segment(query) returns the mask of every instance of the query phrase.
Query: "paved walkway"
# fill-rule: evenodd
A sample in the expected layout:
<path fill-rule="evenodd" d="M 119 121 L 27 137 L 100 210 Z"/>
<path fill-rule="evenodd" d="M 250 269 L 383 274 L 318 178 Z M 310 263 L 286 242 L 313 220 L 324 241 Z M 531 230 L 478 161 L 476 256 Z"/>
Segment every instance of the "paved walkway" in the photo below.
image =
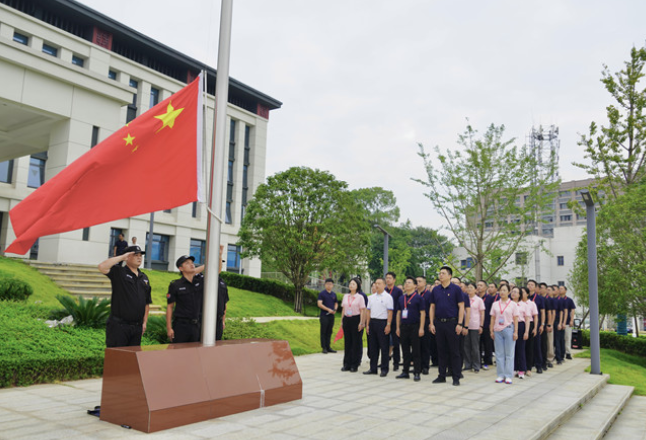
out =
<path fill-rule="evenodd" d="M 297 401 L 176 428 L 157 433 L 147 434 L 113 425 L 86 414 L 86 410 L 100 403 L 101 379 L 96 379 L 0 390 L 0 439 L 24 440 L 65 439 L 124 439 L 139 438 L 162 439 L 292 439 L 301 438 L 324 439 L 444 439 L 513 440 L 541 438 L 541 434 L 553 429 L 565 412 L 577 410 L 583 395 L 601 387 L 607 378 L 582 372 L 590 361 L 575 359 L 547 372 L 510 385 L 494 383 L 495 371 L 466 372 L 461 387 L 430 383 L 437 373 L 434 369 L 418 383 L 412 380 L 397 380 L 392 372 L 385 378 L 340 371 L 343 354 L 339 354 L 315 354 L 295 358 L 303 381 L 303 399 Z M 635 438 L 624 434 L 623 440 Z"/>

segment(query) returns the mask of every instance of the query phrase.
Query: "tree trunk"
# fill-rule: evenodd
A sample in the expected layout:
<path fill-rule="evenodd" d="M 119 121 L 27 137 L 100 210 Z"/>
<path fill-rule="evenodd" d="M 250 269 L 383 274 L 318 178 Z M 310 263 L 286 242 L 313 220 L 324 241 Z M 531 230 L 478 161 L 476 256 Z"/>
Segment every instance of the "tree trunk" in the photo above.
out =
<path fill-rule="evenodd" d="M 303 305 L 303 286 L 301 285 L 295 285 L 294 307 L 294 311 L 298 313 L 302 313 Z"/>

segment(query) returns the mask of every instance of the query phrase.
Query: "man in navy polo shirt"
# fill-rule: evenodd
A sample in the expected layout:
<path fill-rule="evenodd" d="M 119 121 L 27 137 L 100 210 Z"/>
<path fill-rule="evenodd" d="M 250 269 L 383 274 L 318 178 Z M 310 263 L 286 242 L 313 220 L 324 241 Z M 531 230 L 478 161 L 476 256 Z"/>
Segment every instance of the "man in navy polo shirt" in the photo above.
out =
<path fill-rule="evenodd" d="M 460 287 L 451 283 L 452 269 L 447 266 L 443 266 L 439 273 L 440 284 L 431 291 L 429 315 L 430 313 L 430 332 L 436 335 L 439 359 L 439 369 L 438 376 L 432 383 L 445 383 L 447 367 L 450 361 L 452 369 L 453 385 L 458 387 L 461 371 L 459 345 L 459 336 L 462 332 L 461 323 L 464 317 L 464 301 Z"/>
<path fill-rule="evenodd" d="M 399 299 L 403 294 L 402 290 L 398 287 L 395 286 L 396 278 L 396 274 L 393 272 L 388 272 L 385 277 L 386 285 L 386 290 L 393 298 L 394 309 L 393 312 L 395 317 L 396 315 Z M 401 362 L 400 349 L 400 338 L 393 330 L 390 340 L 392 350 L 391 354 L 393 361 L 393 371 L 397 371 Z"/>
<path fill-rule="evenodd" d="M 565 357 L 570 360 L 572 359 L 571 352 L 571 347 L 572 329 L 575 313 L 576 307 L 574 302 L 572 298 L 567 295 L 567 286 L 560 286 L 559 290 L 563 290 L 563 295 L 565 296 L 566 302 L 567 314 L 565 318 Z"/>
<path fill-rule="evenodd" d="M 552 287 L 555 291 L 554 304 L 555 310 L 554 333 L 554 347 L 555 357 L 557 365 L 562 364 L 565 356 L 565 319 L 567 315 L 567 302 L 563 291 L 563 295 L 562 296 L 560 286 L 556 285 Z"/>
<path fill-rule="evenodd" d="M 419 382 L 421 369 L 420 342 L 420 338 L 424 336 L 424 325 L 426 321 L 425 300 L 420 296 L 416 290 L 417 282 L 415 278 L 409 276 L 406 279 L 404 286 L 405 293 L 399 299 L 397 315 L 397 335 L 400 336 L 402 350 L 404 359 L 402 373 L 395 378 L 400 379 L 408 379 L 410 370 L 411 358 L 414 366 L 414 380 Z"/>
<path fill-rule="evenodd" d="M 421 276 L 416 278 L 417 284 L 417 293 L 424 299 L 425 303 L 426 321 L 424 325 L 425 334 L 420 341 L 420 352 L 422 368 L 422 374 L 427 375 L 432 362 L 435 366 L 437 363 L 437 351 L 435 343 L 435 335 L 433 335 L 433 341 L 431 341 L 431 334 L 429 329 L 430 323 L 428 311 L 430 304 L 430 291 L 427 286 L 427 281 L 425 277 Z"/>
<path fill-rule="evenodd" d="M 542 374 L 543 370 L 544 359 L 542 353 L 542 339 L 547 337 L 543 334 L 546 324 L 546 318 L 545 301 L 543 297 L 536 292 L 537 284 L 535 280 L 528 280 L 527 286 L 530 293 L 529 300 L 533 301 L 537 307 L 538 311 L 538 329 L 534 341 L 534 365 L 536 368 L 538 374 Z M 528 369 L 531 369 L 531 365 L 528 364 Z"/>
<path fill-rule="evenodd" d="M 329 278 L 325 280 L 325 289 L 320 292 L 317 301 L 317 306 L 321 309 L 320 316 L 320 341 L 323 353 L 336 353 L 336 350 L 331 349 L 331 338 L 334 325 L 335 316 L 338 306 L 338 302 L 336 293 L 332 291 L 334 284 L 333 279 Z"/>

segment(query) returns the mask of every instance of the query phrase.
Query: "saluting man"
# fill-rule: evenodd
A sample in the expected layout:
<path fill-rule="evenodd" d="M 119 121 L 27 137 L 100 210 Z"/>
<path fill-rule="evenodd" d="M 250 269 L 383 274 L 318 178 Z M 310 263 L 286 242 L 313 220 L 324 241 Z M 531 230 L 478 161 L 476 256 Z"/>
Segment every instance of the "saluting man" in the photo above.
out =
<path fill-rule="evenodd" d="M 151 296 L 151 288 L 148 277 L 139 270 L 144 253 L 139 246 L 130 246 L 125 249 L 125 253 L 108 259 L 98 265 L 98 270 L 110 279 L 112 291 L 111 302 L 111 312 L 106 324 L 106 347 L 134 346 L 141 345 L 141 338 L 146 329 L 146 325 L 149 311 L 149 305 L 152 301 Z M 126 262 L 125 267 L 118 263 Z"/>
<path fill-rule="evenodd" d="M 169 284 L 167 296 L 167 309 L 166 314 L 167 334 L 172 343 L 199 342 L 201 337 L 201 320 L 203 300 L 204 276 L 200 273 L 205 267 L 196 268 L 194 263 L 195 259 L 193 256 L 183 255 L 176 262 L 176 266 L 182 275 L 180 279 L 174 280 Z"/>

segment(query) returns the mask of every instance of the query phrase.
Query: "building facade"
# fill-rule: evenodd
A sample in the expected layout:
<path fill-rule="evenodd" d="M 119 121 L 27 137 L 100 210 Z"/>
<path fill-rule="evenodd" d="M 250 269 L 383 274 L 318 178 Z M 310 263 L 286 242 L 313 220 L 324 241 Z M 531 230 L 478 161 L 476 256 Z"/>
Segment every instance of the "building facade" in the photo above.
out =
<path fill-rule="evenodd" d="M 0 157 L 0 250 L 4 250 L 15 237 L 7 212 L 42 184 L 123 125 L 182 88 L 205 70 L 207 76 L 207 93 L 205 117 L 206 136 L 204 157 L 205 182 L 209 182 L 209 170 L 214 109 L 215 70 L 72 0 L 0 0 Z M 223 180 L 226 191 L 221 242 L 225 247 L 228 270 L 260 277 L 260 263 L 258 259 L 241 260 L 237 236 L 247 202 L 264 179 L 269 112 L 282 106 L 279 101 L 231 78 L 227 114 L 228 162 Z M 151 215 L 141 215 L 66 233 L 42 237 L 25 257 L 50 262 L 96 264 L 111 255 L 113 243 L 120 232 L 129 240 L 136 236 L 139 243 L 146 244 Z M 154 214 L 153 246 L 146 254 L 156 269 L 175 270 L 174 261 L 181 255 L 192 254 L 200 264 L 205 259 L 207 210 L 203 204 L 194 203 Z"/>

